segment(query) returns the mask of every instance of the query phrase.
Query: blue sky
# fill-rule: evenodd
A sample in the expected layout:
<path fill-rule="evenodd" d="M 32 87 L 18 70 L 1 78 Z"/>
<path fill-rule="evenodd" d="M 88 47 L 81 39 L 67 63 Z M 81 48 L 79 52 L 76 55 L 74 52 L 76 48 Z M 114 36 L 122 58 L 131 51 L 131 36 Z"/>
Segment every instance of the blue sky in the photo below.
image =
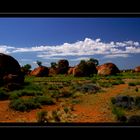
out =
<path fill-rule="evenodd" d="M 120 69 L 124 69 L 133 68 L 140 65 L 140 18 L 77 18 L 30 18 L 32 17 L 24 18 L 8 18 L 0 18 L 0 52 L 8 54 L 12 56 L 17 59 L 21 66 L 27 63 L 32 65 L 32 68 L 37 67 L 36 60 L 42 61 L 42 64 L 46 66 L 50 66 L 50 62 L 56 62 L 61 59 L 68 59 L 71 66 L 75 65 L 79 63 L 81 59 L 85 59 L 94 58 L 98 59 L 100 64 L 108 62 L 112 62 L 116 64 Z"/>

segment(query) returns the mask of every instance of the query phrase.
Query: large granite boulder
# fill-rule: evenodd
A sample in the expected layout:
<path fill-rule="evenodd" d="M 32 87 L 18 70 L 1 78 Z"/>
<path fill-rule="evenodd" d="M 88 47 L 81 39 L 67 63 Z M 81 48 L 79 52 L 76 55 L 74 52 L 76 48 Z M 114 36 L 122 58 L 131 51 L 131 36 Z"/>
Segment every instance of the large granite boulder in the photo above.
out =
<path fill-rule="evenodd" d="M 69 75 L 73 74 L 74 68 L 75 67 L 70 67 L 68 70 L 68 75 Z"/>
<path fill-rule="evenodd" d="M 60 60 L 58 61 L 58 65 L 57 69 L 58 67 L 57 72 L 59 74 L 67 74 L 69 68 L 69 64 L 68 60 L 64 60 L 66 59 L 62 60 Z"/>
<path fill-rule="evenodd" d="M 106 63 L 102 65 L 96 67 L 98 71 L 98 75 L 104 75 L 102 76 L 110 75 L 114 75 L 120 72 L 120 71 L 116 65 L 112 63 Z"/>
<path fill-rule="evenodd" d="M 94 62 L 86 61 L 88 62 L 84 61 L 81 61 L 73 70 L 73 75 L 76 77 L 81 77 L 92 76 L 92 75 L 97 73 L 97 70 Z"/>
<path fill-rule="evenodd" d="M 49 76 L 52 76 L 57 74 L 58 68 L 49 68 Z"/>
<path fill-rule="evenodd" d="M 10 83 L 11 84 L 15 83 L 22 84 L 24 81 L 24 75 L 21 71 L 20 65 L 19 64 L 17 60 L 12 57 L 12 56 L 1 53 L 0 54 L 0 86 L 1 86 L 5 85 L 4 86 Z"/>
<path fill-rule="evenodd" d="M 47 67 L 43 66 L 40 66 L 31 71 L 30 75 L 33 76 L 40 77 L 44 77 L 48 76 L 49 72 L 49 69 Z"/>

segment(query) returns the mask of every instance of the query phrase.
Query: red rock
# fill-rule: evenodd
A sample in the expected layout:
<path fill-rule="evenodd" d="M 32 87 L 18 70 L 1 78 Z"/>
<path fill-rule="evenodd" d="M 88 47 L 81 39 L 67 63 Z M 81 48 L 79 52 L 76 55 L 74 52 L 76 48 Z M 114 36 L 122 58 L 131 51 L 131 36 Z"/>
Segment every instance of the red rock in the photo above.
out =
<path fill-rule="evenodd" d="M 102 65 L 96 67 L 98 71 L 98 74 L 101 75 L 113 75 L 120 72 L 118 68 L 115 64 L 111 63 L 106 63 Z"/>
<path fill-rule="evenodd" d="M 140 66 L 138 66 L 133 70 L 136 72 L 140 72 Z"/>
<path fill-rule="evenodd" d="M 4 54 L 0 53 L 0 76 L 3 76 L 7 74 L 19 74 L 21 72 L 19 63 L 18 62 L 18 61 L 11 56 Z"/>
<path fill-rule="evenodd" d="M 69 64 L 68 60 L 64 60 L 66 59 L 62 60 L 59 60 L 58 62 L 58 66 L 57 73 L 60 74 L 67 74 L 69 68 Z"/>
<path fill-rule="evenodd" d="M 11 83 L 16 83 L 20 84 L 24 82 L 24 76 L 21 71 L 20 65 L 19 65 L 18 61 L 11 56 L 4 54 L 0 53 L 0 84 L 3 85 L 7 84 L 13 82 Z"/>
<path fill-rule="evenodd" d="M 70 75 L 73 74 L 74 68 L 75 67 L 70 67 L 68 71 L 69 76 Z"/>
<path fill-rule="evenodd" d="M 39 77 L 43 77 L 48 76 L 49 72 L 49 69 L 47 67 L 43 66 L 40 66 L 31 71 L 30 75 L 33 76 Z"/>
<path fill-rule="evenodd" d="M 75 67 L 73 71 L 73 75 L 76 77 L 81 77 L 92 76 L 92 75 L 97 73 L 97 70 L 94 62 L 86 61 L 88 62 L 84 61 L 82 62 L 81 62 Z"/>
<path fill-rule="evenodd" d="M 57 68 L 49 68 L 49 75 L 52 75 L 50 76 L 55 75 L 57 74 Z"/>

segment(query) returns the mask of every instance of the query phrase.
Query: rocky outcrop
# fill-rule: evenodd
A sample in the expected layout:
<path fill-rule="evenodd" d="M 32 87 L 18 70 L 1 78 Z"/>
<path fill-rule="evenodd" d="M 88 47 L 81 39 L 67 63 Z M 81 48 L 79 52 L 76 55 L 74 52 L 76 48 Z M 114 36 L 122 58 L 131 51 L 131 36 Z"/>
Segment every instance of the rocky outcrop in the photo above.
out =
<path fill-rule="evenodd" d="M 31 71 L 30 75 L 33 76 L 40 77 L 44 77 L 48 76 L 49 72 L 49 69 L 47 67 L 43 66 L 40 66 Z"/>
<path fill-rule="evenodd" d="M 92 75 L 97 73 L 97 70 L 94 62 L 91 62 L 87 61 L 89 62 L 82 61 L 84 62 L 80 62 L 73 70 L 73 75 L 76 77 L 81 77 L 92 76 Z"/>
<path fill-rule="evenodd" d="M 140 72 L 140 66 L 138 66 L 133 70 L 136 72 Z"/>
<path fill-rule="evenodd" d="M 69 68 L 69 64 L 68 60 L 60 60 L 58 61 L 58 65 L 57 69 L 58 67 L 57 72 L 59 74 L 67 74 Z"/>
<path fill-rule="evenodd" d="M 114 75 L 120 72 L 120 71 L 116 65 L 112 63 L 106 63 L 102 65 L 96 67 L 98 71 L 99 76 L 100 75 L 105 75 L 103 76 L 110 75 Z"/>
<path fill-rule="evenodd" d="M 49 68 L 49 76 L 51 76 L 56 75 L 58 70 L 56 69 L 58 68 Z"/>
<path fill-rule="evenodd" d="M 74 68 L 75 67 L 70 67 L 68 70 L 68 75 L 69 75 L 73 74 Z"/>
<path fill-rule="evenodd" d="M 20 65 L 19 65 L 18 61 L 11 56 L 4 54 L 0 53 L 0 85 L 2 86 L 6 86 L 8 84 L 22 84 L 24 81 L 24 75 L 21 71 Z"/>

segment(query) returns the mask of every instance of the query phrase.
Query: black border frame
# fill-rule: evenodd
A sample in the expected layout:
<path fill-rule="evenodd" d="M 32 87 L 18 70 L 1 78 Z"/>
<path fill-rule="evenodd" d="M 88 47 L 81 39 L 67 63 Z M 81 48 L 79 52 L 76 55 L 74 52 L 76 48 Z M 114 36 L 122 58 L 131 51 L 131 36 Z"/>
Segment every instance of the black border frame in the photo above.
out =
<path fill-rule="evenodd" d="M 26 17 L 27 18 L 42 18 L 44 17 L 49 18 L 53 17 L 52 18 L 58 17 L 57 18 L 61 17 L 68 18 L 90 18 L 94 17 L 99 18 L 103 17 L 104 18 L 108 17 L 115 18 L 119 17 L 120 18 L 140 18 L 140 12 L 133 12 L 135 13 L 129 12 L 91 12 L 1 12 L 0 14 L 0 18 L 15 18 L 17 17 L 22 18 Z M 140 123 L 117 123 L 119 122 L 115 123 L 94 123 L 42 123 L 44 124 L 36 123 L 5 123 L 7 122 L 1 123 L 0 121 L 0 128 L 140 128 Z"/>

